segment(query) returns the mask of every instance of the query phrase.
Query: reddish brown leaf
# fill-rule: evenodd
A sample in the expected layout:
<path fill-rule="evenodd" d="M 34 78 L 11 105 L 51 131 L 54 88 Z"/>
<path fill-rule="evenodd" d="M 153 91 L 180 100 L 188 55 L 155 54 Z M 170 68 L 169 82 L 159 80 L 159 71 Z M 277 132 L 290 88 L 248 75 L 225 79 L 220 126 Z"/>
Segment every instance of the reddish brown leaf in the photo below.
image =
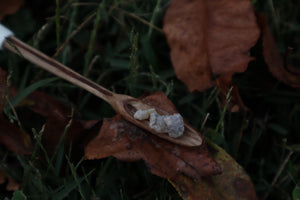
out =
<path fill-rule="evenodd" d="M 0 69 L 0 110 L 2 113 L 3 108 L 6 104 L 5 101 L 6 103 L 5 92 L 6 94 L 7 82 L 7 74 L 4 70 L 3 71 L 1 67 Z"/>
<path fill-rule="evenodd" d="M 6 178 L 6 174 L 1 170 L 0 171 L 0 184 L 3 184 L 5 182 Z"/>
<path fill-rule="evenodd" d="M 223 94 L 225 87 L 227 93 L 231 84 L 231 76 L 235 73 L 244 72 L 248 65 L 248 62 L 253 59 L 249 57 L 249 50 L 256 42 L 259 36 L 259 31 L 256 20 L 250 0 L 220 0 L 216 1 L 206 0 L 173 0 L 165 16 L 163 28 L 167 38 L 171 51 L 171 59 L 178 78 L 185 83 L 190 92 L 196 91 L 202 91 L 211 87 L 217 84 Z M 232 95 L 236 101 L 238 108 L 246 108 L 241 100 L 237 88 Z M 222 76 L 226 77 L 227 82 L 225 82 Z M 232 101 L 230 107 L 235 107 Z M 224 86 L 219 85 L 224 82 Z M 233 111 L 238 109 L 236 107 Z"/>
<path fill-rule="evenodd" d="M 68 150 L 71 144 L 75 148 L 72 148 L 72 154 L 73 158 L 78 158 L 78 159 L 82 158 L 85 145 L 94 134 L 94 130 L 96 131 L 94 126 L 90 126 L 86 129 L 86 124 L 91 124 L 96 125 L 97 121 L 96 120 L 90 121 L 82 121 L 74 119 L 68 121 L 66 120 L 61 120 L 55 116 L 47 116 L 47 120 L 46 122 L 42 140 L 43 144 L 49 155 L 53 155 L 56 147 L 63 134 L 65 133 L 65 148 Z M 68 128 L 68 124 L 71 126 Z"/>
<path fill-rule="evenodd" d="M 89 141 L 89 137 L 93 136 L 94 125 L 98 123 L 98 120 L 93 121 L 83 121 L 72 119 L 71 110 L 59 101 L 49 95 L 36 91 L 29 95 L 19 106 L 26 106 L 35 112 L 40 114 L 46 117 L 46 122 L 43 137 L 43 142 L 46 149 L 50 155 L 52 155 L 61 137 L 65 131 L 68 124 L 70 121 L 70 126 L 65 136 L 65 142 L 67 149 L 70 144 L 77 145 L 73 150 L 73 154 L 78 156 L 80 158 L 83 154 L 83 145 Z M 0 115 L 0 143 L 5 145 L 10 150 L 17 154 L 29 154 L 31 143 L 29 136 L 21 131 L 20 128 L 15 125 L 10 123 L 4 116 Z M 16 94 L 16 90 L 12 87 L 7 87 L 7 73 L 0 68 L 0 97 L 2 100 L 0 106 L 0 111 L 7 103 L 7 90 L 11 97 Z"/>
<path fill-rule="evenodd" d="M 71 113 L 71 109 L 67 107 L 61 102 L 57 99 L 47 94 L 38 91 L 34 91 L 36 92 L 31 93 L 26 99 L 28 105 L 30 109 L 46 117 L 49 116 L 54 116 L 58 119 L 63 121 L 65 120 L 69 120 L 70 118 Z"/>
<path fill-rule="evenodd" d="M 20 7 L 23 3 L 23 0 L 0 0 L 0 20 L 2 20 L 2 18 L 6 15 L 12 14 L 16 12 Z"/>
<path fill-rule="evenodd" d="M 16 89 L 11 86 L 8 86 L 7 83 L 7 72 L 0 68 L 0 109 L 1 113 L 3 109 L 7 104 L 7 95 L 14 96 L 15 96 L 17 92 Z"/>
<path fill-rule="evenodd" d="M 216 176 L 212 176 L 203 178 L 197 183 L 192 180 L 184 175 L 180 175 L 170 181 L 178 191 L 181 196 L 186 200 L 200 200 L 204 199 L 223 200 L 255 200 L 257 199 L 254 187 L 252 183 L 250 178 L 241 166 L 236 163 L 225 151 L 216 145 L 209 141 L 208 140 L 207 144 L 212 153 L 213 158 L 221 165 L 223 170 L 222 174 Z"/>
<path fill-rule="evenodd" d="M 42 140 L 45 148 L 50 155 L 53 154 L 59 141 L 65 132 L 65 141 L 66 149 L 68 149 L 71 143 L 74 146 L 72 154 L 80 159 L 83 155 L 83 149 L 85 144 L 89 141 L 90 137 L 94 136 L 94 130 L 95 126 L 99 121 L 97 120 L 83 121 L 73 118 L 71 109 L 68 108 L 58 100 L 51 96 L 41 92 L 35 91 L 27 97 L 26 101 L 30 109 L 37 113 L 43 115 L 46 119 L 45 127 Z"/>
<path fill-rule="evenodd" d="M 258 20 L 262 33 L 262 41 L 264 58 L 266 63 L 267 64 L 270 71 L 273 75 L 275 77 L 280 81 L 286 84 L 296 88 L 300 88 L 300 72 L 292 66 L 289 65 L 285 66 L 282 58 L 278 51 L 278 49 L 275 41 L 268 25 L 267 18 L 262 14 L 257 14 Z"/>
<path fill-rule="evenodd" d="M 6 190 L 9 191 L 15 191 L 19 189 L 20 188 L 20 184 L 15 181 L 14 179 L 7 175 L 4 171 L 0 170 L 0 184 L 4 184 L 7 179 L 7 181 Z"/>
<path fill-rule="evenodd" d="M 214 158 L 213 160 L 207 149 L 206 145 L 199 148 L 192 148 L 176 145 L 150 134 L 123 120 L 119 115 L 112 119 L 108 119 L 104 121 L 100 132 L 96 138 L 89 143 L 85 150 L 85 157 L 88 159 L 97 159 L 107 157 L 111 155 L 121 160 L 128 161 L 144 160 L 152 173 L 165 178 L 168 178 L 184 199 L 190 200 L 207 199 L 225 200 L 242 199 L 256 199 L 255 190 L 249 177 L 240 165 L 239 165 L 222 149 L 216 145 L 208 141 L 207 145 Z M 155 107 L 162 108 L 171 113 L 177 112 L 173 105 L 162 92 L 158 92 L 143 99 L 144 102 Z M 222 174 L 214 175 L 220 171 L 220 165 L 222 170 Z"/>
<path fill-rule="evenodd" d="M 26 133 L 22 132 L 19 127 L 11 123 L 1 114 L 0 115 L 0 143 L 4 145 L 10 150 L 16 154 L 29 154 L 30 152 L 31 141 L 29 137 Z M 15 95 L 16 91 L 13 87 L 8 87 L 7 84 L 7 73 L 3 70 L 0 67 L 0 111 L 2 112 L 4 106 L 6 106 L 7 102 L 7 96 L 8 94 L 13 95 Z"/>
<path fill-rule="evenodd" d="M 118 115 L 112 119 L 104 121 L 100 132 L 96 138 L 89 143 L 85 150 L 85 157 L 88 159 L 98 159 L 107 157 L 111 155 L 121 160 L 130 161 L 144 160 L 152 173 L 165 178 L 175 178 L 180 174 L 184 174 L 190 177 L 194 180 L 199 181 L 204 176 L 219 174 L 221 170 L 219 166 L 211 157 L 207 149 L 205 144 L 194 148 L 177 145 L 166 140 L 159 138 L 152 134 L 148 133 L 123 119 Z M 157 108 L 163 109 L 171 113 L 177 112 L 176 111 L 173 105 L 161 91 L 144 99 L 145 102 L 152 105 Z"/>
<path fill-rule="evenodd" d="M 171 59 L 176 73 L 179 79 L 185 83 L 191 92 L 197 90 L 201 91 L 215 85 L 214 79 L 220 75 L 228 74 L 232 74 L 245 71 L 250 60 L 248 51 L 256 42 L 259 36 L 259 31 L 251 3 L 249 0 L 220 0 L 216 1 L 206 0 L 173 0 L 165 16 L 163 29 L 166 34 L 171 50 Z"/>
<path fill-rule="evenodd" d="M 9 176 L 8 177 L 8 182 L 6 186 L 6 190 L 9 191 L 16 191 L 20 189 L 21 185 L 14 180 L 14 179 Z"/>
<path fill-rule="evenodd" d="M 16 126 L 3 117 L 2 113 L 0 116 L 0 143 L 4 145 L 10 150 L 16 154 L 29 154 L 31 153 L 30 148 L 31 141 L 27 134 L 22 132 L 19 127 Z"/>
<path fill-rule="evenodd" d="M 244 104 L 239 94 L 238 87 L 233 83 L 231 79 L 232 79 L 230 75 L 221 75 L 216 81 L 218 88 L 219 92 L 219 96 L 221 97 L 223 107 L 226 103 L 226 99 L 227 95 L 231 88 L 230 99 L 230 101 L 228 105 L 227 110 L 231 111 L 232 112 L 238 112 L 242 110 L 248 110 L 248 109 Z"/>

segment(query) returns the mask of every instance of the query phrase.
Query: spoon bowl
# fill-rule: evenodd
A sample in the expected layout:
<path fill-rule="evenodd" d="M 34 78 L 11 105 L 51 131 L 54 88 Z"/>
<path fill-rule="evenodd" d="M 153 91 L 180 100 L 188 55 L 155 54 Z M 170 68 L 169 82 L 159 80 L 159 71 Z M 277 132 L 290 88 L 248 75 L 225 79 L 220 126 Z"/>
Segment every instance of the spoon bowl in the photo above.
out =
<path fill-rule="evenodd" d="M 153 107 L 145 103 L 141 100 L 132 97 L 127 95 L 119 94 L 114 93 L 90 80 L 81 75 L 48 56 L 26 44 L 13 36 L 5 37 L 5 41 L 3 43 L 3 47 L 17 54 L 35 64 L 41 68 L 47 71 L 84 89 L 109 103 L 114 109 L 118 113 L 122 116 L 128 121 L 143 129 L 144 129 L 157 136 L 161 138 L 169 141 L 176 144 L 190 147 L 194 147 L 202 145 L 203 141 L 199 133 L 191 126 L 185 122 L 184 127 L 185 129 L 183 135 L 177 138 L 173 138 L 164 133 L 160 133 L 149 127 L 149 120 L 138 120 L 134 118 L 134 113 L 138 110 L 145 110 L 149 109 Z M 166 111 L 156 108 L 158 114 L 163 115 L 170 115 Z"/>

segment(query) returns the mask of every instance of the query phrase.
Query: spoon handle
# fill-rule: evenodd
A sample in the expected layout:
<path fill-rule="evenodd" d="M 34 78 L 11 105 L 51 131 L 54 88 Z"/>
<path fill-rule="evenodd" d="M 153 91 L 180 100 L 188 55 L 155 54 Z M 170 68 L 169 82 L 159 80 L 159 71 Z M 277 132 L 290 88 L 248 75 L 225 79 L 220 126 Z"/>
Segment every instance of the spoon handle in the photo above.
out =
<path fill-rule="evenodd" d="M 117 99 L 114 93 L 99 85 L 95 83 L 83 76 L 67 67 L 39 51 L 21 41 L 14 36 L 10 36 L 3 42 L 3 47 L 19 55 L 30 61 L 43 69 L 54 74 L 59 77 L 68 81 L 88 91 L 98 97 L 104 100 L 113 106 L 116 104 Z"/>
<path fill-rule="evenodd" d="M 37 50 L 26 44 L 21 41 L 13 36 L 11 36 L 6 38 L 3 44 L 3 47 L 13 52 L 30 61 L 43 69 L 52 73 L 59 77 L 72 83 L 86 90 L 109 103 L 112 107 L 128 121 L 156 135 L 169 141 L 180 145 L 193 147 L 202 145 L 202 139 L 196 130 L 189 125 L 185 123 L 185 131 L 184 135 L 179 138 L 172 138 L 163 133 L 158 133 L 154 130 L 149 127 L 149 121 L 144 120 L 142 121 L 137 120 L 133 117 L 135 109 L 142 109 L 142 110 L 151 108 L 152 107 L 132 97 L 126 95 L 118 94 L 114 93 L 99 85 L 93 82 L 76 72 L 72 70 L 55 60 Z"/>

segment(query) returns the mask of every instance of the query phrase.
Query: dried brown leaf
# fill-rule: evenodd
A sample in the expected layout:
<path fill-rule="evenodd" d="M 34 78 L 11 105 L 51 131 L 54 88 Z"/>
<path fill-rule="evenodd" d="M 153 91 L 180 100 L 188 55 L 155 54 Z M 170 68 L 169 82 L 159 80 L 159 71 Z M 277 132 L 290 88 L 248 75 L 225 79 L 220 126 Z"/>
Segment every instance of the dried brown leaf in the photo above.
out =
<path fill-rule="evenodd" d="M 84 145 L 93 137 L 94 131 L 97 127 L 99 120 L 81 121 L 73 118 L 71 109 L 67 107 L 57 99 L 51 96 L 41 92 L 36 91 L 32 93 L 24 100 L 20 103 L 19 107 L 24 106 L 45 117 L 46 121 L 42 140 L 46 150 L 51 155 L 52 155 L 56 147 L 64 132 L 66 132 L 65 139 L 65 144 L 67 149 L 71 143 L 77 147 L 73 149 L 73 154 L 80 158 L 82 157 Z M 23 133 L 19 127 L 11 123 L 2 115 L 0 115 L 0 143 L 5 145 L 10 150 L 17 154 L 30 154 L 31 140 L 27 133 Z M 17 92 L 15 88 L 7 85 L 7 73 L 0 68 L 0 99 L 1 97 L 0 111 L 2 111 L 3 107 L 7 105 L 7 93 L 11 96 L 15 96 Z M 71 127 L 67 128 L 68 124 Z"/>
<path fill-rule="evenodd" d="M 8 177 L 8 182 L 6 188 L 7 191 L 16 191 L 20 189 L 21 185 L 14 180 L 14 179 L 9 176 Z"/>
<path fill-rule="evenodd" d="M 244 104 L 239 94 L 238 88 L 232 81 L 231 75 L 221 75 L 216 81 L 216 83 L 218 87 L 219 93 L 222 103 L 223 107 L 226 103 L 226 100 L 228 92 L 231 90 L 230 97 L 230 101 L 228 105 L 227 110 L 233 112 L 238 112 L 242 110 L 248 110 L 248 109 Z"/>
<path fill-rule="evenodd" d="M 49 116 L 54 116 L 58 119 L 63 120 L 69 120 L 71 115 L 71 110 L 61 102 L 57 99 L 47 94 L 37 91 L 36 91 L 32 93 L 26 98 L 26 102 L 30 109 L 37 113 L 38 113 L 46 117 Z"/>
<path fill-rule="evenodd" d="M 266 17 L 262 14 L 257 14 L 258 20 L 262 33 L 262 37 L 263 53 L 266 64 L 267 64 L 270 71 L 273 75 L 275 77 L 280 81 L 288 85 L 296 88 L 300 88 L 300 72 L 292 66 L 289 65 L 285 66 L 284 62 L 281 55 L 279 54 L 277 46 L 270 29 L 268 25 L 268 22 Z"/>
<path fill-rule="evenodd" d="M 10 150 L 16 154 L 30 154 L 30 150 L 31 142 L 30 138 L 27 133 L 21 131 L 19 127 L 14 124 L 10 123 L 8 119 L 3 116 L 3 114 L 0 114 L 0 143 L 4 145 Z M 7 105 L 7 95 L 14 95 L 17 93 L 16 92 L 15 88 L 7 86 L 7 73 L 3 70 L 0 67 L 0 111 L 2 112 L 3 108 Z"/>
<path fill-rule="evenodd" d="M 157 137 L 144 131 L 123 119 L 119 115 L 111 119 L 104 120 L 101 130 L 97 137 L 88 144 L 85 150 L 85 157 L 88 159 L 98 159 L 113 156 L 121 160 L 130 161 L 144 160 L 149 169 L 152 173 L 165 178 L 168 178 L 184 199 L 190 200 L 207 199 L 225 200 L 242 199 L 257 199 L 253 185 L 249 177 L 242 167 L 235 162 L 225 151 L 216 145 L 209 141 L 204 146 L 191 148 L 177 145 Z M 173 113 L 177 112 L 174 106 L 162 92 L 158 92 L 143 99 L 144 102 L 154 107 L 162 108 L 168 112 Z M 221 168 L 223 173 L 215 175 L 220 172 Z"/>
<path fill-rule="evenodd" d="M 85 157 L 88 159 L 98 159 L 113 156 L 121 160 L 130 161 L 144 160 L 152 173 L 165 178 L 175 178 L 180 174 L 184 174 L 194 180 L 199 181 L 204 176 L 208 176 L 218 174 L 222 171 L 219 166 L 211 157 L 207 149 L 205 143 L 199 147 L 187 147 L 178 145 L 162 139 L 141 129 L 130 123 L 124 120 L 121 116 L 118 115 L 112 119 L 104 120 L 101 130 L 97 137 L 89 143 L 85 150 Z M 142 100 L 156 108 L 163 109 L 170 113 L 177 112 L 174 106 L 161 91 Z"/>
<path fill-rule="evenodd" d="M 1 114 L 0 117 L 0 143 L 4 145 L 10 150 L 16 154 L 30 154 L 31 152 L 30 148 L 31 146 L 31 141 L 28 135 L 28 134 L 22 132 L 19 127 L 11 123 Z"/>
<path fill-rule="evenodd" d="M 221 148 L 209 141 L 207 141 L 207 145 L 212 153 L 213 158 L 221 165 L 223 170 L 222 174 L 203 178 L 197 183 L 196 183 L 191 179 L 183 175 L 179 175 L 174 179 L 169 180 L 178 191 L 181 196 L 186 200 L 204 200 L 208 199 L 221 200 L 256 200 L 257 198 L 255 190 L 250 178 L 241 166 L 229 155 Z"/>
<path fill-rule="evenodd" d="M 2 18 L 6 15 L 12 14 L 16 12 L 20 7 L 23 3 L 23 0 L 0 0 L 0 20 L 2 20 Z"/>
<path fill-rule="evenodd" d="M 0 184 L 4 184 L 7 179 L 7 181 L 6 190 L 9 191 L 15 191 L 19 189 L 22 186 L 18 183 L 12 178 L 4 172 L 5 171 L 0 170 Z"/>
<path fill-rule="evenodd" d="M 244 72 L 247 67 L 248 63 L 252 58 L 249 57 L 249 50 L 256 42 L 259 36 L 259 30 L 256 21 L 255 15 L 250 0 L 220 0 L 216 1 L 206 0 L 173 0 L 165 16 L 163 29 L 166 35 L 171 51 L 171 59 L 176 73 L 179 79 L 185 83 L 191 92 L 196 90 L 201 91 L 215 85 L 214 79 L 220 75 L 229 74 L 233 74 L 239 72 Z"/>
<path fill-rule="evenodd" d="M 80 159 L 83 155 L 83 151 L 84 145 L 88 142 L 90 138 L 94 136 L 94 130 L 97 129 L 99 120 L 94 120 L 84 121 L 76 119 L 72 114 L 71 109 L 67 107 L 57 99 L 51 96 L 41 92 L 35 91 L 27 97 L 26 102 L 29 108 L 35 112 L 40 114 L 45 117 L 46 117 L 46 121 L 42 139 L 44 147 L 51 156 L 53 154 L 59 141 L 65 132 L 65 141 L 66 149 L 68 149 L 71 144 L 74 146 L 72 154 Z"/>
<path fill-rule="evenodd" d="M 190 92 L 197 91 L 202 91 L 211 87 L 217 84 L 219 88 L 221 82 L 226 84 L 220 87 L 221 95 L 226 87 L 226 93 L 231 86 L 227 87 L 231 82 L 231 76 L 235 73 L 244 72 L 252 58 L 249 57 L 249 50 L 256 42 L 259 36 L 259 29 L 256 23 L 256 18 L 250 0 L 220 0 L 216 1 L 206 0 L 173 0 L 165 15 L 164 24 L 163 29 L 166 35 L 171 51 L 171 60 L 177 76 L 188 88 Z M 238 110 L 246 108 L 241 100 L 237 88 L 232 95 L 237 100 L 235 103 L 231 102 L 231 107 L 236 107 L 232 111 Z M 226 77 L 227 82 L 224 82 L 222 76 Z"/>
<path fill-rule="evenodd" d="M 59 119 L 55 116 L 48 116 L 46 122 L 42 140 L 43 144 L 49 155 L 53 155 L 61 137 L 65 132 L 65 149 L 69 149 L 71 143 L 74 148 L 72 148 L 72 154 L 73 158 L 81 159 L 83 155 L 84 147 L 91 137 L 93 137 L 97 128 L 96 124 L 100 121 L 96 120 L 88 121 L 82 121 L 74 119 L 67 121 L 63 121 Z M 92 126 L 89 125 L 92 124 Z"/>
<path fill-rule="evenodd" d="M 15 96 L 17 92 L 17 91 L 14 87 L 10 86 L 7 85 L 7 72 L 0 68 L 0 109 L 1 113 L 3 109 L 7 104 L 7 96 Z"/>

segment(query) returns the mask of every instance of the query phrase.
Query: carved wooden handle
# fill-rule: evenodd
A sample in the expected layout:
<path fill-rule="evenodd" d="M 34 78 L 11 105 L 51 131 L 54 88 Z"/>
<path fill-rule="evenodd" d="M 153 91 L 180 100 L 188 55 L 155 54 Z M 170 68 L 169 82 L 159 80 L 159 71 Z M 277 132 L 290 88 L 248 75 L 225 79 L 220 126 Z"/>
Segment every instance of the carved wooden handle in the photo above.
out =
<path fill-rule="evenodd" d="M 13 36 L 6 38 L 3 44 L 3 47 L 21 56 L 42 68 L 43 69 L 52 73 L 59 77 L 68 81 L 88 91 L 98 97 L 106 101 L 111 104 L 115 104 L 115 100 L 114 93 L 99 85 L 93 82 L 76 72 L 72 70 L 55 60 L 35 49 L 21 41 Z"/>
<path fill-rule="evenodd" d="M 187 146 L 193 147 L 202 145 L 202 139 L 198 132 L 189 125 L 185 123 L 185 130 L 183 135 L 179 138 L 172 138 L 163 133 L 159 133 L 149 127 L 149 121 L 145 120 L 140 121 L 135 119 L 133 116 L 135 114 L 128 108 L 132 108 L 135 112 L 137 108 L 138 109 L 150 109 L 150 106 L 132 97 L 125 95 L 118 94 L 114 93 L 99 85 L 89 80 L 83 76 L 67 67 L 55 60 L 35 49 L 12 36 L 6 38 L 3 44 L 3 47 L 21 56 L 42 68 L 43 69 L 52 73 L 59 77 L 68 81 L 84 89 L 107 102 L 120 114 L 127 120 L 140 127 L 154 134 L 171 142 L 182 145 Z"/>

